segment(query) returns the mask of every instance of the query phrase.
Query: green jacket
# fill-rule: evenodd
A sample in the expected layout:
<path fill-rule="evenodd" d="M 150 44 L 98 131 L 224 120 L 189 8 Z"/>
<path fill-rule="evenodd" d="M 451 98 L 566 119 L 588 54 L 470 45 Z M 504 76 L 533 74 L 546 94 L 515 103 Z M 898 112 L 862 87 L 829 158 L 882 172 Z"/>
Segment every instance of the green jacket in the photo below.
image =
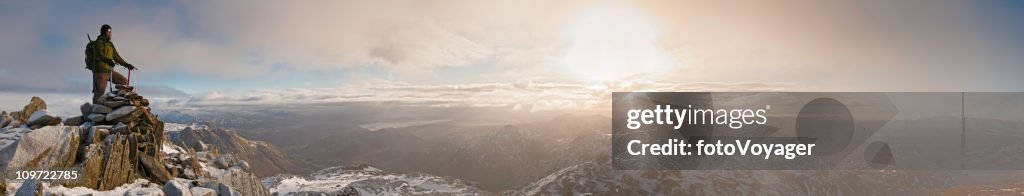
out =
<path fill-rule="evenodd" d="M 86 68 L 90 70 L 94 73 L 109 73 L 112 69 L 113 65 L 109 64 L 111 60 L 118 64 L 124 65 L 128 64 L 125 60 L 121 58 L 108 36 L 100 34 L 95 41 L 92 41 L 87 44 L 85 53 L 86 55 Z"/>

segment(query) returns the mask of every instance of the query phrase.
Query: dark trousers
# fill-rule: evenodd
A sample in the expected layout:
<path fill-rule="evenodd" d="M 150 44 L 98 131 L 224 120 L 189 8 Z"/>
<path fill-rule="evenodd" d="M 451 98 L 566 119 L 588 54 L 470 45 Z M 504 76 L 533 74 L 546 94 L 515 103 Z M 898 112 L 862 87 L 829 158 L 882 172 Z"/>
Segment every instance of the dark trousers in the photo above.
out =
<path fill-rule="evenodd" d="M 93 83 L 93 96 L 92 101 L 95 105 L 100 97 L 105 93 L 108 83 L 111 78 L 111 73 L 92 73 Z M 116 71 L 112 71 L 113 73 L 113 83 L 123 85 L 127 85 L 127 79 L 122 75 Z"/>

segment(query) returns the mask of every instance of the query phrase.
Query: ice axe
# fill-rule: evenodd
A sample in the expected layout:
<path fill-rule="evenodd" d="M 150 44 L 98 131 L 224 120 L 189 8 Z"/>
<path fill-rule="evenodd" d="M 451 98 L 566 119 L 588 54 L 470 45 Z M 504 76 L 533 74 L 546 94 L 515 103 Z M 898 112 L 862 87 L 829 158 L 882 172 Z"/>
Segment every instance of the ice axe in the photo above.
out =
<path fill-rule="evenodd" d="M 113 76 L 114 71 L 112 70 L 111 69 L 110 75 L 108 79 L 108 90 L 109 88 L 110 92 L 113 92 L 115 84 L 113 82 L 114 79 Z M 131 76 L 133 69 L 129 69 L 126 67 L 127 71 L 128 69 L 127 84 L 129 86 L 133 86 L 131 82 Z M 139 68 L 134 68 L 137 69 Z"/>
<path fill-rule="evenodd" d="M 115 84 L 113 82 L 113 73 L 114 73 L 113 69 L 111 69 L 109 74 L 108 81 L 108 86 L 109 92 L 113 92 L 114 90 L 114 86 Z"/>

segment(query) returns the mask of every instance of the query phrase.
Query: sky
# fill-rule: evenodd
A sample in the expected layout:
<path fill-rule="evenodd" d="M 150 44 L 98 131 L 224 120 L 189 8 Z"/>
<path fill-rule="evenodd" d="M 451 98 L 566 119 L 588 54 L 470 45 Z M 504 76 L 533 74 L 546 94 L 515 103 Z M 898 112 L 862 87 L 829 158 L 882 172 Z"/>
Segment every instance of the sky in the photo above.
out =
<path fill-rule="evenodd" d="M 612 91 L 943 91 L 1024 91 L 1024 19 L 1024 4 L 1019 1 L 882 1 L 822 1 L 800 0 L 763 2 L 729 1 L 622 0 L 420 1 L 398 0 L 362 1 L 211 1 L 132 2 L 118 1 L 63 2 L 45 1 L 0 1 L 0 91 L 0 110 L 17 110 L 33 95 L 75 106 L 89 99 L 89 71 L 84 69 L 84 48 L 88 34 L 95 37 L 103 23 L 113 26 L 113 41 L 123 58 L 140 68 L 132 77 L 142 95 L 161 100 L 161 104 L 182 107 L 227 104 L 290 104 L 336 102 L 385 102 L 437 106 L 496 106 L 532 110 L 607 107 Z"/>

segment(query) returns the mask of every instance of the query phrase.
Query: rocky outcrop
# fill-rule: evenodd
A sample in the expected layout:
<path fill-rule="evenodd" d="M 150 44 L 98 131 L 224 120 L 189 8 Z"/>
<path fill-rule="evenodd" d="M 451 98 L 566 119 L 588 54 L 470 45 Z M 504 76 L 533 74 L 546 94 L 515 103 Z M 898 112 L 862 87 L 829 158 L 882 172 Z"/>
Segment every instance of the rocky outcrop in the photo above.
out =
<path fill-rule="evenodd" d="M 244 162 L 258 176 L 264 177 L 283 173 L 306 174 L 310 173 L 304 167 L 295 162 L 279 149 L 273 145 L 260 141 L 255 141 L 246 139 L 233 130 L 215 127 L 208 125 L 190 126 L 181 129 L 168 132 L 168 139 L 171 143 L 197 151 L 216 151 L 222 154 L 230 154 L 236 159 Z"/>
<path fill-rule="evenodd" d="M 123 106 L 118 108 L 118 117 L 109 121 L 71 122 L 67 124 L 81 124 L 81 126 L 54 126 L 61 123 L 60 118 L 46 110 L 45 101 L 36 97 L 11 119 L 21 120 L 27 112 L 33 113 L 25 119 L 28 124 L 16 127 L 9 125 L 0 137 L 0 168 L 39 169 L 62 169 L 82 167 L 80 180 L 58 182 L 71 187 L 78 186 L 101 190 L 108 190 L 134 181 L 138 178 L 145 178 L 151 182 L 162 183 L 172 178 L 161 163 L 163 155 L 159 149 L 163 136 L 163 123 L 154 115 L 149 112 L 148 101 L 123 87 L 119 90 L 103 96 L 100 101 L 121 101 Z M 123 128 L 123 132 L 111 133 L 114 127 Z"/>
<path fill-rule="evenodd" d="M 174 146 L 176 153 L 172 153 L 168 154 L 168 169 L 177 177 L 176 180 L 185 180 L 190 183 L 181 183 L 188 185 L 177 187 L 183 190 L 194 190 L 201 193 L 209 189 L 222 194 L 228 193 L 229 196 L 237 193 L 241 195 L 270 196 L 269 191 L 263 186 L 258 177 L 254 175 L 251 171 L 243 167 L 244 161 L 234 159 L 229 155 L 218 155 L 215 151 L 197 152 L 176 146 Z"/>
<path fill-rule="evenodd" d="M 47 107 L 46 103 L 43 99 L 34 96 L 30 100 L 29 104 L 23 107 L 22 112 L 23 117 L 20 117 L 22 121 L 26 121 L 24 120 L 30 117 L 28 116 L 30 115 L 36 112 L 35 111 L 47 109 Z"/>
<path fill-rule="evenodd" d="M 28 128 L 32 127 L 34 129 L 50 125 L 55 125 L 60 123 L 60 118 L 53 115 L 46 110 L 46 103 L 40 97 L 32 97 L 29 104 L 25 105 L 21 111 L 16 111 L 9 113 L 4 112 L 0 113 L 3 117 L 3 122 L 0 122 L 1 127 L 10 129 L 11 128 Z M 37 111 L 43 111 L 43 113 L 37 113 Z M 35 124 L 29 123 L 34 120 Z"/>
<path fill-rule="evenodd" d="M 152 182 L 163 183 L 173 178 L 164 166 L 162 148 L 163 123 L 148 109 L 148 100 L 134 93 L 131 87 L 118 86 L 116 91 L 108 93 L 100 97 L 97 104 L 84 104 L 80 107 L 84 116 L 93 116 L 82 125 L 89 128 L 81 133 L 86 136 L 82 139 L 79 163 L 83 168 L 82 175 L 86 177 L 68 186 L 81 186 L 99 190 L 108 190 L 134 181 L 139 178 L 144 178 Z M 101 115 L 103 118 L 94 118 Z"/>
<path fill-rule="evenodd" d="M 86 146 L 82 164 L 83 169 L 82 174 L 84 178 L 76 184 L 69 184 L 69 186 L 81 186 L 99 190 L 108 190 L 134 181 L 140 176 L 137 168 L 138 158 L 136 153 L 131 147 L 130 136 L 116 134 L 112 135 L 102 135 L 106 134 L 103 127 L 99 127 L 90 131 L 91 144 Z"/>
<path fill-rule="evenodd" d="M 6 171 L 7 168 L 58 168 L 74 166 L 77 153 L 79 147 L 80 127 L 58 126 L 48 126 L 35 130 L 30 130 L 23 128 L 19 128 L 4 130 L 3 138 L 0 142 L 4 142 L 3 146 L 0 150 L 0 170 Z"/>
<path fill-rule="evenodd" d="M 69 118 L 63 122 L 65 126 L 60 126 L 61 118 L 47 111 L 44 100 L 36 97 L 22 111 L 0 114 L 3 126 L 0 130 L 0 171 L 6 171 L 10 168 L 38 170 L 80 168 L 78 180 L 64 181 L 16 181 L 18 195 L 62 195 L 70 187 L 84 187 L 102 195 L 109 193 L 131 195 L 194 195 L 252 195 L 261 196 L 270 194 L 252 173 L 247 162 L 224 156 L 222 169 L 211 167 L 218 153 L 181 148 L 165 142 L 164 124 L 151 111 L 148 100 L 136 94 L 131 86 L 117 86 L 118 90 L 104 95 L 95 104 L 87 103 L 80 107 L 82 115 Z M 173 152 L 164 152 L 164 149 L 173 149 Z M 153 185 L 163 186 L 163 191 Z"/>
<path fill-rule="evenodd" d="M 270 194 L 268 190 L 262 185 L 260 179 L 256 176 L 249 172 L 247 172 L 241 168 L 237 167 L 227 168 L 226 172 L 217 177 L 216 181 L 233 188 L 243 195 L 250 196 L 269 196 Z"/>

